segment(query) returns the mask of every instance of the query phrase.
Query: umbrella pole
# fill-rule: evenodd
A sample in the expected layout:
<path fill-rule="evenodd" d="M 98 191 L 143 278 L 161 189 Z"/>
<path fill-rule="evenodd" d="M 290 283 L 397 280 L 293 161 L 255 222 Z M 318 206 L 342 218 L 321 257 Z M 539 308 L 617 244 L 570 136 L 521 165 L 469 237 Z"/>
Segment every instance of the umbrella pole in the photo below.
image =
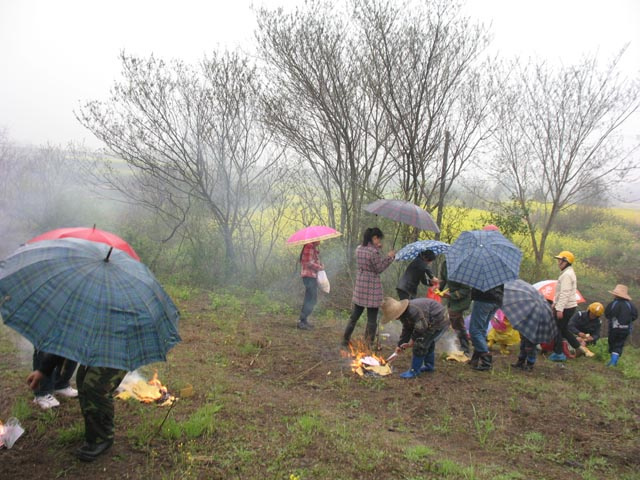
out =
<path fill-rule="evenodd" d="M 396 231 L 392 247 L 392 249 L 395 249 L 395 244 L 397 240 L 400 231 L 400 227 L 399 225 L 396 229 Z"/>

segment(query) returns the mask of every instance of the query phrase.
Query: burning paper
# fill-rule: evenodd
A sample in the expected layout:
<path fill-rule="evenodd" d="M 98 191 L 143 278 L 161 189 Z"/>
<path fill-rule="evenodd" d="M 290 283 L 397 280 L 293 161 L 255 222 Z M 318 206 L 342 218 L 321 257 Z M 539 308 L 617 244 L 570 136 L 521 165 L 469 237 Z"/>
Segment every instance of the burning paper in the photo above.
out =
<path fill-rule="evenodd" d="M 175 397 L 169 393 L 167 387 L 161 384 L 156 370 L 152 379 L 147 382 L 138 372 L 129 372 L 125 377 L 118 388 L 119 393 L 115 397 L 124 400 L 133 398 L 143 403 L 155 403 L 161 406 L 171 405 L 175 401 Z"/>
<path fill-rule="evenodd" d="M 351 369 L 361 377 L 368 376 L 386 376 L 392 373 L 390 365 L 382 358 L 372 353 L 365 345 L 359 344 L 350 345 L 350 352 L 349 356 L 353 358 L 351 365 Z"/>

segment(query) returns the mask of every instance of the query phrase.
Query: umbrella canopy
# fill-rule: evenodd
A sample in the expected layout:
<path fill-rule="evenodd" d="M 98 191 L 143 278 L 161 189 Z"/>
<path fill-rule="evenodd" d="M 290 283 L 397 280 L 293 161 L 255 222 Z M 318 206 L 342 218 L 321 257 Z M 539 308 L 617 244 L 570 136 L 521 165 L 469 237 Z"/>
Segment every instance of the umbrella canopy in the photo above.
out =
<path fill-rule="evenodd" d="M 504 283 L 518 278 L 522 252 L 499 232 L 495 231 L 487 231 L 475 230 L 462 232 L 458 238 L 445 253 L 447 264 L 448 277 L 452 280 L 472 287 L 481 291 L 485 291 Z"/>
<path fill-rule="evenodd" d="M 512 325 L 519 333 L 535 344 L 547 342 L 556 337 L 557 331 L 556 322 L 549 304 L 535 287 L 519 279 L 504 284 L 504 293 L 502 309 Z"/>
<path fill-rule="evenodd" d="M 440 230 L 436 223 L 428 212 L 416 205 L 406 201 L 400 200 L 395 200 L 379 199 L 365 206 L 364 210 L 371 213 L 419 228 L 419 229 L 431 231 L 438 233 Z"/>
<path fill-rule="evenodd" d="M 331 227 L 325 226 L 310 226 L 299 230 L 289 237 L 286 242 L 288 246 L 305 245 L 303 244 L 311 243 L 341 236 L 342 234 Z"/>
<path fill-rule="evenodd" d="M 84 365 L 132 370 L 149 363 L 166 360 L 166 354 L 180 339 L 177 329 L 179 314 L 177 308 L 147 267 L 122 251 L 104 244 L 80 239 L 68 238 L 24 245 L 0 263 L 0 313 L 5 324 L 13 328 L 32 342 L 36 349 L 74 360 Z"/>
<path fill-rule="evenodd" d="M 122 238 L 110 232 L 98 229 L 94 226 L 93 228 L 80 227 L 74 228 L 61 228 L 49 231 L 31 239 L 26 243 L 33 243 L 45 240 L 49 240 L 65 238 L 78 238 L 109 245 L 124 251 L 136 260 L 140 261 L 139 257 L 132 247 Z"/>
<path fill-rule="evenodd" d="M 555 295 L 557 283 L 557 280 L 545 280 L 533 284 L 533 287 L 537 289 L 544 297 L 546 299 L 552 301 L 555 299 Z M 576 288 L 576 299 L 577 303 L 586 303 L 585 299 Z"/>
<path fill-rule="evenodd" d="M 397 260 L 413 260 L 422 252 L 428 250 L 434 251 L 435 256 L 444 253 L 448 250 L 449 246 L 447 243 L 435 240 L 421 240 L 406 245 L 397 252 L 395 258 Z"/>

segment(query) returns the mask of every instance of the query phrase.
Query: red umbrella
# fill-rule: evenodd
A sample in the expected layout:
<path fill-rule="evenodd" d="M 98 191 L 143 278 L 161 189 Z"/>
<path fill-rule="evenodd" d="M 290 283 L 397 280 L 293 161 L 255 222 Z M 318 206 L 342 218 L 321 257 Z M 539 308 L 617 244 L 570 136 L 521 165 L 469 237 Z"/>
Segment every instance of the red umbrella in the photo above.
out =
<path fill-rule="evenodd" d="M 557 280 L 543 280 L 532 285 L 548 300 L 551 301 L 554 301 L 557 282 Z M 577 303 L 586 303 L 585 299 L 580 292 L 576 288 L 576 299 Z"/>
<path fill-rule="evenodd" d="M 49 240 L 65 238 L 76 238 L 83 239 L 95 242 L 103 243 L 123 251 L 136 260 L 140 261 L 139 257 L 131 246 L 124 240 L 118 236 L 112 233 L 98 229 L 94 226 L 93 228 L 80 227 L 74 228 L 62 228 L 49 231 L 33 238 L 25 243 L 33 243 L 45 240 Z"/>

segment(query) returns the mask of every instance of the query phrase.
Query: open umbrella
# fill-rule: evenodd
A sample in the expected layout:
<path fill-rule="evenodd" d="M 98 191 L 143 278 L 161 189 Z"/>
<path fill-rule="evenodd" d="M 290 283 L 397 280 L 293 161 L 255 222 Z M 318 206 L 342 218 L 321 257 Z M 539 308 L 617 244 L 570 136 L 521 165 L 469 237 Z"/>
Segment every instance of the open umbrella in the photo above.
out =
<path fill-rule="evenodd" d="M 311 243 L 341 236 L 342 234 L 331 227 L 325 226 L 309 226 L 297 231 L 288 238 L 286 242 L 288 246 L 304 245 L 305 244 Z"/>
<path fill-rule="evenodd" d="M 557 283 L 557 280 L 545 280 L 533 284 L 533 287 L 537 289 L 546 299 L 552 301 L 555 299 L 555 295 Z M 576 288 L 576 299 L 577 303 L 586 303 L 585 299 L 580 292 Z"/>
<path fill-rule="evenodd" d="M 397 260 L 413 260 L 422 252 L 428 250 L 434 251 L 435 256 L 444 253 L 448 250 L 449 246 L 447 243 L 435 240 L 421 240 L 406 245 L 397 252 L 395 258 Z"/>
<path fill-rule="evenodd" d="M 122 251 L 101 243 L 72 238 L 26 244 L 0 263 L 0 313 L 5 324 L 15 329 L 33 343 L 36 349 L 74 360 L 84 365 L 132 370 L 149 363 L 166 360 L 166 354 L 180 339 L 177 329 L 179 314 L 177 308 L 147 267 Z"/>
<path fill-rule="evenodd" d="M 365 206 L 364 210 L 368 212 L 406 224 L 411 225 L 417 228 L 424 230 L 432 231 L 437 233 L 441 231 L 429 213 L 425 210 L 416 205 L 406 201 L 391 199 L 379 199 Z"/>
<path fill-rule="evenodd" d="M 486 291 L 496 286 L 518 278 L 522 252 L 512 243 L 497 231 L 474 230 L 462 232 L 458 238 L 451 246 L 445 254 L 449 279 L 472 287 L 482 291 Z"/>
<path fill-rule="evenodd" d="M 549 304 L 536 288 L 523 280 L 518 279 L 504 284 L 504 292 L 502 310 L 508 318 L 514 329 L 533 343 L 545 343 L 556 337 L 557 331 L 557 326 Z"/>
<path fill-rule="evenodd" d="M 61 228 L 49 231 L 31 239 L 26 243 L 33 243 L 45 240 L 49 240 L 65 238 L 79 238 L 91 241 L 104 243 L 124 251 L 133 258 L 139 261 L 139 257 L 132 247 L 122 238 L 110 232 L 98 229 L 94 225 L 93 228 L 82 227 L 72 228 Z"/>

